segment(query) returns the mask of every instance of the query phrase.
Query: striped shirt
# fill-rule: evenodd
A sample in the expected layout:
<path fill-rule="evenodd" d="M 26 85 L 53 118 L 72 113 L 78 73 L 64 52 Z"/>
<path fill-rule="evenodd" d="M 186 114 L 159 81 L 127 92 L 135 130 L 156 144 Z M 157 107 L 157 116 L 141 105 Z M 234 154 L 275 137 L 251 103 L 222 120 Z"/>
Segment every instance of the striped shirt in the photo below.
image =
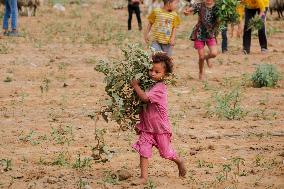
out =
<path fill-rule="evenodd" d="M 154 40 L 162 44 L 169 44 L 173 29 L 180 25 L 180 18 L 176 12 L 169 12 L 163 9 L 159 8 L 155 9 L 154 9 L 148 17 L 150 24 L 153 24 L 153 29 L 152 31 Z"/>

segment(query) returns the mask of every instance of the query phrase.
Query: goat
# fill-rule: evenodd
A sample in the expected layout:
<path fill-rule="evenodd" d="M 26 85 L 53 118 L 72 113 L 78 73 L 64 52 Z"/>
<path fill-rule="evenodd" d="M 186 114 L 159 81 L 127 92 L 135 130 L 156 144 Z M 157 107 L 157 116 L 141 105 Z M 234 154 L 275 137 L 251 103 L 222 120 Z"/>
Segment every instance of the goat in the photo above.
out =
<path fill-rule="evenodd" d="M 278 15 L 279 18 L 283 17 L 284 5 L 284 0 L 270 0 L 269 7 L 269 8 L 271 15 L 274 10 L 277 11 Z"/>
<path fill-rule="evenodd" d="M 36 14 L 36 10 L 37 8 L 40 4 L 40 0 L 17 0 L 18 11 L 20 12 L 20 11 L 22 12 L 23 7 L 27 7 L 28 15 L 28 16 L 32 16 L 30 15 L 35 16 Z M 4 5 L 5 7 L 5 0 L 0 0 L 0 4 Z M 32 14 L 31 12 L 30 8 L 31 9 L 32 7 L 33 9 Z"/>

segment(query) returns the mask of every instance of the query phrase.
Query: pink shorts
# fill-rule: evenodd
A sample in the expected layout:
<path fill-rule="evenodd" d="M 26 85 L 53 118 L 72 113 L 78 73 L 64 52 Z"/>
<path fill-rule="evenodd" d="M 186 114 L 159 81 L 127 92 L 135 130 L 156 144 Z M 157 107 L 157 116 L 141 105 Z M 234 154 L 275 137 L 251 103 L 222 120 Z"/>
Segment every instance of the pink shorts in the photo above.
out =
<path fill-rule="evenodd" d="M 194 48 L 196 49 L 200 49 L 204 48 L 205 44 L 206 43 L 208 47 L 211 46 L 215 46 L 216 44 L 216 39 L 214 38 L 209 38 L 211 39 L 206 39 L 206 41 L 196 40 L 194 42 Z"/>
<path fill-rule="evenodd" d="M 161 157 L 172 160 L 172 159 L 176 159 L 176 153 L 172 147 L 171 144 L 171 134 L 157 134 L 153 133 L 141 132 L 141 133 L 137 142 L 131 146 L 141 155 L 141 156 L 147 158 L 151 158 L 152 156 L 152 147 L 155 146 L 159 151 Z"/>

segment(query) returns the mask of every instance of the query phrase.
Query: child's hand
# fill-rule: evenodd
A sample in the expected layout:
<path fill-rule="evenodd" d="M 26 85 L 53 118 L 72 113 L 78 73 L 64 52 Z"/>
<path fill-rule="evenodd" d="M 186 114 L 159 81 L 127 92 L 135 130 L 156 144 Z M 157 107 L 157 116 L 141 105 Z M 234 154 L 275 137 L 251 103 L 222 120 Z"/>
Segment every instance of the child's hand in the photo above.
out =
<path fill-rule="evenodd" d="M 141 132 L 136 126 L 135 129 L 134 129 L 137 135 L 139 135 Z"/>
<path fill-rule="evenodd" d="M 191 12 L 191 11 L 190 7 L 186 7 L 183 13 L 184 13 L 185 16 L 188 16 Z"/>
<path fill-rule="evenodd" d="M 149 42 L 149 34 L 145 34 L 144 37 L 145 43 L 148 44 Z"/>
<path fill-rule="evenodd" d="M 137 86 L 139 85 L 139 81 L 135 79 L 134 78 L 131 82 L 131 85 L 132 87 Z"/>
<path fill-rule="evenodd" d="M 262 11 L 262 13 L 261 11 L 259 15 L 263 21 L 265 21 L 266 15 L 264 14 L 266 13 Z"/>

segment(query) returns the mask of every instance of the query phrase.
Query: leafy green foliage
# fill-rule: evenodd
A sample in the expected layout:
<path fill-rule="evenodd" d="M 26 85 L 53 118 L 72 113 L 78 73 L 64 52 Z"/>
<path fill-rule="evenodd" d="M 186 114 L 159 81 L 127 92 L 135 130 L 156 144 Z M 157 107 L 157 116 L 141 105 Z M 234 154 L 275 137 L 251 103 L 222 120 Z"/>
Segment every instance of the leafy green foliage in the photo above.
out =
<path fill-rule="evenodd" d="M 258 66 L 256 70 L 253 74 L 251 78 L 253 85 L 253 86 L 258 88 L 265 87 L 275 87 L 277 83 L 281 78 L 281 76 L 274 65 L 268 64 L 262 64 Z"/>
<path fill-rule="evenodd" d="M 75 162 L 72 167 L 76 169 L 80 169 L 89 168 L 91 165 L 91 161 L 92 159 L 88 157 L 86 157 L 82 159 L 80 154 L 78 154 L 78 156 Z"/>
<path fill-rule="evenodd" d="M 69 159 L 70 154 L 69 156 L 68 152 L 60 152 L 53 162 L 51 163 L 52 165 L 67 166 L 69 165 L 69 160 L 70 158 Z"/>
<path fill-rule="evenodd" d="M 247 113 L 241 106 L 240 104 L 241 100 L 241 93 L 238 87 L 234 89 L 224 94 L 223 94 L 220 92 L 215 94 L 215 103 L 214 108 L 209 110 L 208 112 L 211 116 L 214 115 L 218 116 L 220 118 L 225 118 L 229 120 L 239 120 L 244 117 Z"/>
<path fill-rule="evenodd" d="M 3 170 L 6 172 L 10 170 L 12 170 L 12 160 L 10 159 L 3 159 L 2 158 L 1 163 L 4 168 Z"/>
<path fill-rule="evenodd" d="M 0 54 L 8 54 L 9 49 L 8 44 L 9 43 L 5 43 L 1 42 L 0 45 Z"/>
<path fill-rule="evenodd" d="M 239 19 L 239 15 L 236 10 L 237 10 L 237 5 L 238 7 L 239 3 L 237 0 L 216 0 L 216 3 L 215 3 L 218 8 L 217 15 L 221 26 L 226 26 L 230 23 L 238 23 Z"/>
<path fill-rule="evenodd" d="M 256 15 L 254 17 L 249 20 L 248 29 L 249 30 L 251 29 L 253 31 L 257 31 L 259 30 L 263 27 L 264 23 L 260 16 Z"/>
<path fill-rule="evenodd" d="M 130 128 L 136 124 L 137 120 L 137 116 L 143 106 L 143 104 L 140 100 L 131 86 L 130 83 L 134 78 L 140 81 L 140 86 L 144 91 L 150 87 L 154 84 L 154 81 L 149 78 L 148 72 L 152 65 L 149 54 L 143 50 L 137 45 L 128 45 L 126 48 L 122 49 L 124 57 L 124 60 L 121 60 L 110 62 L 102 60 L 96 65 L 95 70 L 101 72 L 105 75 L 105 79 L 106 85 L 105 90 L 110 97 L 107 104 L 105 109 L 102 110 L 102 114 L 106 121 L 110 119 L 115 121 L 119 124 L 122 129 Z"/>

